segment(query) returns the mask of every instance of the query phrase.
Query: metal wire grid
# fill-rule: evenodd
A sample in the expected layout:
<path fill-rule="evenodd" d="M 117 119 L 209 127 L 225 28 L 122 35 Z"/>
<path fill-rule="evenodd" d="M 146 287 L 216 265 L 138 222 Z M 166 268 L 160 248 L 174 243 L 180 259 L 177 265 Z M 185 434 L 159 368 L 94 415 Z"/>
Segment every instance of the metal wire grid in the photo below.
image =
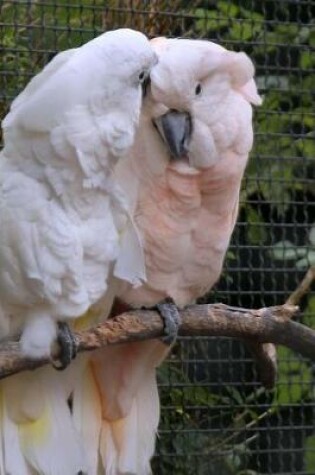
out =
<path fill-rule="evenodd" d="M 10 102 L 32 76 L 60 50 L 79 45 L 106 29 L 127 26 L 139 29 L 151 36 L 180 36 L 211 39 L 231 49 L 246 51 L 255 60 L 260 91 L 266 96 L 264 105 L 255 115 L 256 143 L 243 185 L 241 210 L 222 278 L 216 289 L 206 298 L 246 307 L 257 307 L 282 303 L 301 279 L 315 252 L 314 209 L 314 112 L 312 108 L 312 91 L 314 83 L 314 3 L 307 0 L 187 1 L 183 0 L 121 1 L 60 1 L 0 1 L 0 114 L 4 115 Z M 154 474 L 234 475 L 277 474 L 315 475 L 314 396 L 314 377 L 312 365 L 283 349 L 279 350 L 280 365 L 278 386 L 274 393 L 267 393 L 260 387 L 251 358 L 244 345 L 227 339 L 185 338 L 176 348 L 168 363 L 161 368 L 159 376 L 162 405 L 162 418 L 156 456 L 153 461 Z M 314 322 L 315 296 L 309 296 L 303 303 L 303 321 L 311 326 Z"/>

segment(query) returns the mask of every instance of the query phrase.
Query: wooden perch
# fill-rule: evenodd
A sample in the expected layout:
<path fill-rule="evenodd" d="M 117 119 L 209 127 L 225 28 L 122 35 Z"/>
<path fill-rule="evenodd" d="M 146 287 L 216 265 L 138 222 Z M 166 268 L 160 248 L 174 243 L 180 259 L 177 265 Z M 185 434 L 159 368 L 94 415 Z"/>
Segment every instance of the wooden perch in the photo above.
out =
<path fill-rule="evenodd" d="M 272 343 L 286 346 L 302 355 L 315 360 L 315 331 L 301 324 L 291 321 L 291 318 L 299 312 L 299 307 L 286 304 L 281 306 L 269 307 L 256 310 L 229 307 L 222 304 L 215 304 L 211 305 L 193 305 L 180 312 L 182 320 L 179 329 L 179 336 L 222 336 L 242 339 L 258 343 Z M 78 344 L 78 352 L 85 352 L 111 345 L 157 338 L 163 336 L 163 323 L 158 313 L 154 311 L 138 310 L 124 313 L 98 326 L 86 331 L 76 332 L 75 336 Z M 19 372 L 37 368 L 50 362 L 48 360 L 29 360 L 20 355 L 18 342 L 9 342 L 0 346 L 0 379 Z"/>
<path fill-rule="evenodd" d="M 298 305 L 304 295 L 306 295 L 310 290 L 312 285 L 315 280 L 315 264 L 308 269 L 303 279 L 295 290 L 289 297 L 286 302 L 287 304 L 292 305 Z"/>

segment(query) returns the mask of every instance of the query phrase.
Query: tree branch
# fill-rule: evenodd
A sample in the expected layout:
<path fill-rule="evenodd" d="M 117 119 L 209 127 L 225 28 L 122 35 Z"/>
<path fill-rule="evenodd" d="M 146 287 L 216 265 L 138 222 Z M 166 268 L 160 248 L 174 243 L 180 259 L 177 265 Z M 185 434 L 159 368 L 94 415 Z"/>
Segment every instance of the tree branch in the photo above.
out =
<path fill-rule="evenodd" d="M 292 305 L 298 305 L 300 302 L 303 296 L 307 294 L 311 288 L 313 281 L 314 283 L 315 277 L 315 265 L 309 268 L 303 279 L 295 290 L 289 297 L 286 302 L 287 304 Z"/>
<path fill-rule="evenodd" d="M 315 331 L 301 324 L 291 321 L 291 318 L 299 312 L 299 308 L 287 304 L 255 310 L 229 307 L 222 304 L 215 304 L 211 305 L 193 305 L 180 312 L 182 319 L 179 330 L 179 335 L 186 336 L 222 336 L 243 339 L 258 343 L 272 343 L 286 346 L 302 355 L 315 360 Z M 163 323 L 158 313 L 154 311 L 138 310 L 124 313 L 90 330 L 75 333 L 79 352 L 85 352 L 111 345 L 157 338 L 163 336 Z M 9 342 L 0 346 L 0 379 L 22 371 L 34 369 L 49 363 L 49 360 L 31 360 L 21 356 L 18 342 Z"/>
<path fill-rule="evenodd" d="M 261 381 L 266 388 L 271 389 L 275 386 L 277 378 L 277 353 L 276 346 L 271 343 L 265 343 L 261 344 L 247 340 L 245 343 L 250 350 L 256 362 L 258 369 Z M 303 297 L 310 291 L 312 284 L 315 279 L 315 266 L 311 266 L 298 286 L 291 294 L 285 304 L 294 305 L 298 305 Z"/>

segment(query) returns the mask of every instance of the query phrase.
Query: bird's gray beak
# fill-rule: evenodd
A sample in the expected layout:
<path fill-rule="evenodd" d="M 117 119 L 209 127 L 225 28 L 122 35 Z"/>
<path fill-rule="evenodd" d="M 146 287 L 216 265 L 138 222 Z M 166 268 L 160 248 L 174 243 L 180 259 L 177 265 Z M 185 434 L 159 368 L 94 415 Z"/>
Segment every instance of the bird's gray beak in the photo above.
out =
<path fill-rule="evenodd" d="M 154 119 L 153 122 L 162 138 L 168 148 L 172 158 L 176 160 L 186 158 L 187 160 L 187 155 L 192 132 L 192 123 L 190 114 L 186 112 L 182 112 L 175 110 L 170 110 L 170 111 L 157 118 Z"/>

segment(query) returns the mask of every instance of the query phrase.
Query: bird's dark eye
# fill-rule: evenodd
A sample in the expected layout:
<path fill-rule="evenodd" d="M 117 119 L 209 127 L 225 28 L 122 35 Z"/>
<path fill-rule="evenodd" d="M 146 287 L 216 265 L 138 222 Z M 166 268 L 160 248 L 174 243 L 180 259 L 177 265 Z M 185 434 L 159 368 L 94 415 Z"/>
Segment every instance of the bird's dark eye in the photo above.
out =
<path fill-rule="evenodd" d="M 146 73 L 145 71 L 141 71 L 138 77 L 141 84 L 145 79 L 146 77 Z"/>
<path fill-rule="evenodd" d="M 199 83 L 198 83 L 195 89 L 195 95 L 197 96 L 201 94 L 202 90 L 201 84 Z"/>

